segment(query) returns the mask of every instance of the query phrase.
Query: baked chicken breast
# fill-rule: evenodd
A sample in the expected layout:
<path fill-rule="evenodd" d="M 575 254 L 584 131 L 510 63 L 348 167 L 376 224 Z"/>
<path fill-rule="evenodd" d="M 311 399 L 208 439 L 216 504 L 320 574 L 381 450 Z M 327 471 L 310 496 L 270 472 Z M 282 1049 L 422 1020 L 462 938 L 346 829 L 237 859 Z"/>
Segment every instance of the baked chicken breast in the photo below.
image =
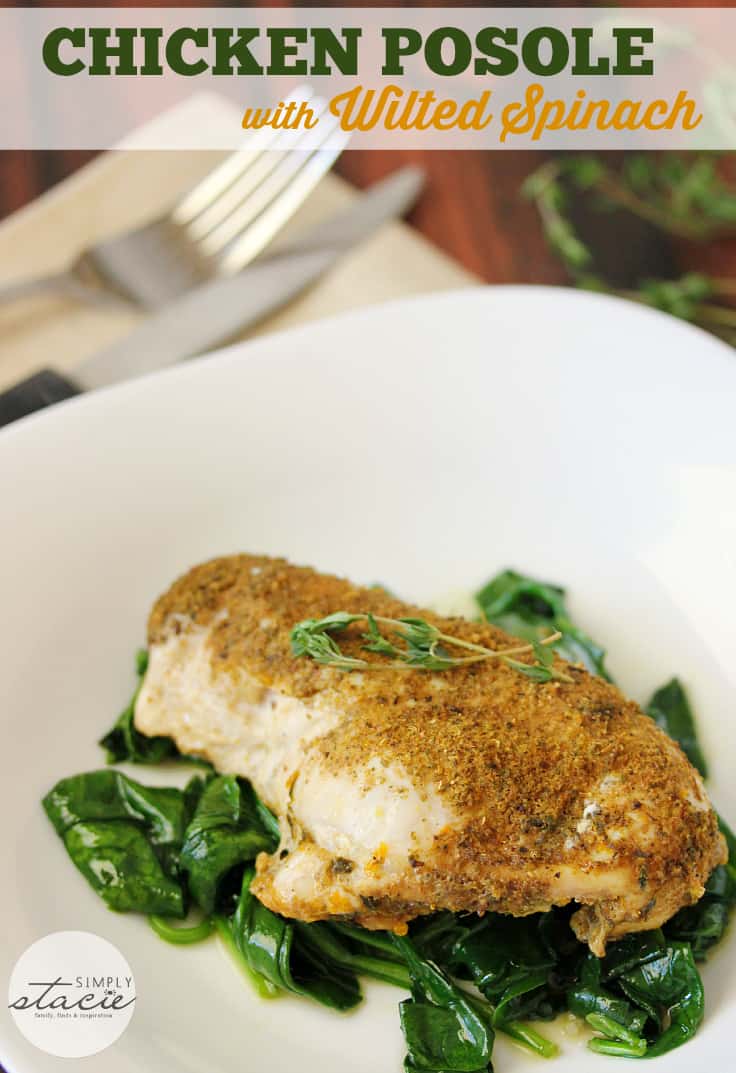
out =
<path fill-rule="evenodd" d="M 219 772 L 246 776 L 279 820 L 283 840 L 276 854 L 259 856 L 253 890 L 268 908 L 305 922 L 339 916 L 369 927 L 404 931 L 411 918 L 440 909 L 525 915 L 570 902 L 580 904 L 571 921 L 577 936 L 601 957 L 608 940 L 658 925 L 702 895 L 708 875 L 728 854 L 701 779 L 680 749 L 618 689 L 577 666 L 557 661 L 573 681 L 535 682 L 497 659 L 440 672 L 388 668 L 346 672 L 291 655 L 290 631 L 298 621 L 344 611 L 393 617 L 420 616 L 456 637 L 493 648 L 507 648 L 514 640 L 496 627 L 442 616 L 401 603 L 384 593 L 276 559 L 244 555 L 213 560 L 188 571 L 154 606 L 149 623 L 150 661 L 136 705 L 135 724 L 146 735 L 171 735 L 182 752 L 207 758 Z M 343 651 L 379 661 L 362 650 L 360 626 L 339 635 Z"/>

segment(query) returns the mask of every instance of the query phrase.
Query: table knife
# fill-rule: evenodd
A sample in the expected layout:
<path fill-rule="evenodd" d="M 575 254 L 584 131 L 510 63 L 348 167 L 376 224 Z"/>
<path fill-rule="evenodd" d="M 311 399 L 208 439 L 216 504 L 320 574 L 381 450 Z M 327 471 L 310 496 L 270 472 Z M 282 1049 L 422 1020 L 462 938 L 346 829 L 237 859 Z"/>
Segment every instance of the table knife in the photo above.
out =
<path fill-rule="evenodd" d="M 334 264 L 342 254 L 378 229 L 381 224 L 408 212 L 422 189 L 424 178 L 422 171 L 409 166 L 375 184 L 344 210 L 236 275 L 204 283 L 153 314 L 121 340 L 84 361 L 70 376 L 46 367 L 0 394 L 0 427 L 78 394 L 151 372 L 201 354 L 250 327 L 298 295 Z"/>

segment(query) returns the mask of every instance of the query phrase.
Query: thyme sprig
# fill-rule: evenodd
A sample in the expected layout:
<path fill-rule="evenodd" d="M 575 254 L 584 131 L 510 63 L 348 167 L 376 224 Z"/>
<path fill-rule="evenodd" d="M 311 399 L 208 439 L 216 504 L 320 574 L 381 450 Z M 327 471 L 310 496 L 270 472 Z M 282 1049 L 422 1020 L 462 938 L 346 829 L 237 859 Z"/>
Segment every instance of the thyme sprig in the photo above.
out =
<path fill-rule="evenodd" d="M 495 650 L 448 634 L 421 618 L 406 617 L 397 619 L 368 613 L 352 613 L 337 611 L 321 619 L 306 619 L 296 624 L 291 631 L 291 648 L 295 657 L 305 656 L 320 664 L 345 671 L 393 668 L 401 669 L 414 668 L 436 671 L 442 671 L 494 659 L 498 659 L 521 674 L 537 682 L 559 681 L 573 682 L 569 675 L 554 666 L 554 653 L 551 647 L 563 636 L 557 631 L 541 640 L 501 650 Z M 360 621 L 368 626 L 362 634 L 364 650 L 387 657 L 387 662 L 371 661 L 344 653 L 333 636 Z M 513 657 L 534 653 L 534 662 L 530 664 L 518 660 Z M 463 649 L 464 655 L 453 655 L 448 648 Z"/>
<path fill-rule="evenodd" d="M 569 215 L 571 199 L 588 194 L 600 212 L 613 208 L 626 210 L 676 238 L 699 242 L 734 234 L 736 227 L 736 185 L 720 173 L 716 154 L 639 153 L 628 156 L 621 167 L 611 166 L 593 154 L 549 160 L 527 178 L 522 193 L 535 202 L 547 241 L 564 263 L 575 284 L 584 289 L 620 295 L 700 325 L 729 342 L 736 345 L 736 310 L 733 306 L 735 281 L 692 271 L 673 279 L 640 279 L 632 289 L 615 288 L 592 269 L 593 253 L 578 233 Z"/>

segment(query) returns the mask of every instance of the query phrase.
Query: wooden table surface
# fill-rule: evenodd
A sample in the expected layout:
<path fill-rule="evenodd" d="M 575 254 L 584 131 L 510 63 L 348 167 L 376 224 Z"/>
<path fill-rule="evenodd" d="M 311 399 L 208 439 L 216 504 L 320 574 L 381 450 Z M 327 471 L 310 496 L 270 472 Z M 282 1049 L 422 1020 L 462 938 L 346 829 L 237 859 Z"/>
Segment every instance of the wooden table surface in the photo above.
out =
<path fill-rule="evenodd" d="M 360 188 L 408 161 L 421 164 L 429 176 L 427 191 L 409 220 L 429 238 L 485 281 L 496 283 L 525 282 L 555 284 L 567 282 L 566 273 L 546 246 L 535 209 L 520 196 L 520 187 L 526 175 L 545 158 L 541 153 L 517 151 L 417 152 L 348 150 L 337 164 L 337 171 Z M 87 162 L 95 154 L 88 152 L 67 151 L 63 152 L 0 152 L 0 219 L 19 208 Z M 285 5 L 219 3 L 215 0 L 179 0 L 171 5 L 132 0 L 128 6 L 227 6 L 244 7 Z M 718 5 L 691 0 L 680 5 L 670 3 L 660 6 L 735 6 L 736 0 Z M 451 5 L 385 2 L 369 6 L 447 6 Z M 605 244 L 617 242 L 615 233 L 600 236 Z M 499 4 L 465 2 L 465 6 L 495 7 Z M 571 6 L 565 3 L 538 2 L 538 6 Z M 644 0 L 624 6 L 657 6 Z M 98 0 L 94 6 L 125 6 Z M 325 0 L 317 6 L 344 6 Z M 47 3 L 25 6 L 54 6 L 54 0 Z M 313 6 L 299 3 L 292 6 Z"/>

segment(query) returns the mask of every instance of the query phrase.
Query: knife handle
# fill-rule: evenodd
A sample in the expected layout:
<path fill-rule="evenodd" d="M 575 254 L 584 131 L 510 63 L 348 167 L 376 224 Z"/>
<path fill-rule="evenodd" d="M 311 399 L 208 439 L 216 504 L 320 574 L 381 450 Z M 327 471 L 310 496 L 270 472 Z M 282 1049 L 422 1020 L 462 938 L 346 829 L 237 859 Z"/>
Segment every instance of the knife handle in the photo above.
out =
<path fill-rule="evenodd" d="M 73 381 L 51 369 L 44 369 L 17 383 L 0 394 L 0 426 L 4 426 L 25 416 L 82 393 L 82 388 Z"/>

